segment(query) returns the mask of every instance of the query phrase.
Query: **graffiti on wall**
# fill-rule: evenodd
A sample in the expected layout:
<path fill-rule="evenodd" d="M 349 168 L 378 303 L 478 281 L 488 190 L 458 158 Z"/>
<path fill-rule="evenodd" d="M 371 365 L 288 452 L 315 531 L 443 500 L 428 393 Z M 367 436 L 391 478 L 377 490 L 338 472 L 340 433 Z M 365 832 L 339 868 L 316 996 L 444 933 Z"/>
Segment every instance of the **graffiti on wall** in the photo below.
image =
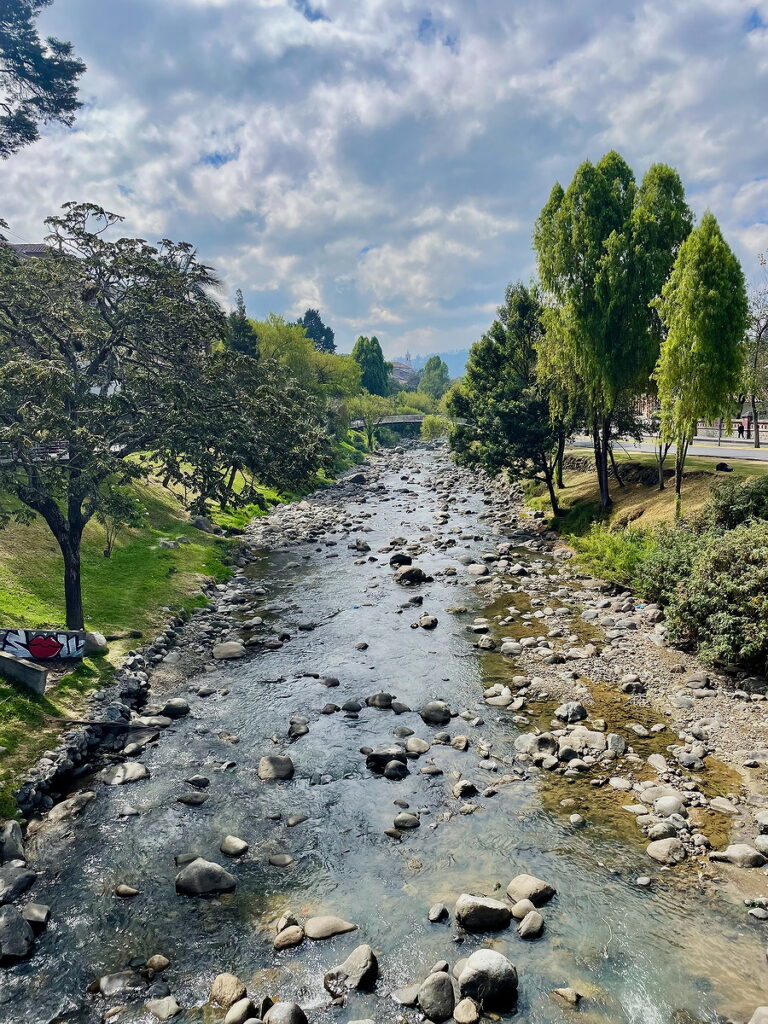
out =
<path fill-rule="evenodd" d="M 48 631 L 25 629 L 0 630 L 0 651 L 24 659 L 47 660 L 55 658 L 78 658 L 83 656 L 85 647 L 85 636 L 84 632 Z"/>

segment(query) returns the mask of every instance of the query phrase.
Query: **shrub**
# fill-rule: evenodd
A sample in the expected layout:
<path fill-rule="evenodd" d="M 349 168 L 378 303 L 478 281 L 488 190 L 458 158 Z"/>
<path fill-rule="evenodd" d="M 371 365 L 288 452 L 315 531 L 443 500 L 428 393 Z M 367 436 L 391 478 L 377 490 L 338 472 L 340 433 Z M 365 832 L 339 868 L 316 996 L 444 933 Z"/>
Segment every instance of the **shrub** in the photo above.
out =
<path fill-rule="evenodd" d="M 401 443 L 401 437 L 393 430 L 385 426 L 376 426 L 376 437 L 379 443 L 383 447 L 394 447 Z"/>
<path fill-rule="evenodd" d="M 580 556 L 580 560 L 590 572 L 611 582 L 626 585 L 635 585 L 641 566 L 655 548 L 656 542 L 653 534 L 648 530 L 631 527 L 618 531 L 611 531 L 605 524 L 595 523 L 584 536 L 571 538 L 571 542 Z"/>
<path fill-rule="evenodd" d="M 703 509 L 702 518 L 707 525 L 716 530 L 730 530 L 747 521 L 757 519 L 768 519 L 768 476 L 761 476 L 749 482 L 743 478 L 727 478 L 719 481 L 713 489 Z"/>
<path fill-rule="evenodd" d="M 723 534 L 709 534 L 699 538 L 700 551 L 686 577 L 681 579 L 670 605 L 668 618 L 672 639 L 698 648 L 702 655 L 712 661 L 741 663 L 764 672 L 768 658 L 768 522 L 748 522 Z"/>
<path fill-rule="evenodd" d="M 684 524 L 675 526 L 661 525 L 654 532 L 654 543 L 648 550 L 636 570 L 635 584 L 639 592 L 649 600 L 665 605 L 670 603 L 676 595 L 679 582 L 688 578 L 697 555 L 701 549 L 702 539 L 700 535 Z"/>
<path fill-rule="evenodd" d="M 421 438 L 428 441 L 446 436 L 449 430 L 450 425 L 448 420 L 438 415 L 425 415 L 421 425 Z"/>

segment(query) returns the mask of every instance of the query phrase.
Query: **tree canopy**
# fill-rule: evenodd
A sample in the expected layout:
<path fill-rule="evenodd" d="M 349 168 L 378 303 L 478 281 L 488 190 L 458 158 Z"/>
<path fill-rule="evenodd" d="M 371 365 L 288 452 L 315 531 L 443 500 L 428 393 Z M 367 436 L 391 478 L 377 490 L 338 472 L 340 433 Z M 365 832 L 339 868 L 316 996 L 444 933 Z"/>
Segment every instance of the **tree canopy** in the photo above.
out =
<path fill-rule="evenodd" d="M 685 457 L 699 418 L 710 420 L 730 414 L 731 401 L 737 391 L 742 365 L 742 342 L 748 322 L 748 305 L 743 273 L 740 264 L 723 237 L 715 217 L 708 211 L 682 245 L 661 295 L 654 303 L 666 331 L 655 373 L 661 406 L 661 427 L 663 436 L 676 444 L 676 494 L 680 494 Z"/>
<path fill-rule="evenodd" d="M 313 342 L 317 351 L 332 353 L 336 351 L 334 331 L 323 323 L 318 310 L 310 308 L 306 310 L 302 318 L 297 321 L 298 325 L 303 327 L 306 334 Z"/>
<path fill-rule="evenodd" d="M 450 378 L 447 364 L 437 354 L 428 358 L 421 374 L 418 387 L 419 391 L 424 392 L 439 400 L 448 389 L 450 385 Z"/>
<path fill-rule="evenodd" d="M 378 339 L 374 336 L 370 338 L 361 335 L 355 343 L 352 352 L 352 357 L 359 363 L 361 370 L 361 382 L 363 387 L 372 394 L 386 397 L 389 393 L 389 372 L 388 365 L 385 361 Z"/>
<path fill-rule="evenodd" d="M 72 44 L 49 36 L 43 43 L 34 24 L 41 11 L 52 4 L 53 0 L 4 0 L 0 7 L 0 156 L 5 158 L 38 139 L 39 124 L 54 121 L 67 126 L 73 125 L 75 113 L 81 104 L 77 97 L 77 83 L 86 66 L 74 55 Z"/>
<path fill-rule="evenodd" d="M 242 292 L 237 288 L 236 295 L 236 308 L 227 316 L 226 345 L 234 351 L 257 358 L 259 353 L 259 341 L 257 332 L 252 323 L 248 318 Z"/>
<path fill-rule="evenodd" d="M 121 219 L 91 204 L 67 204 L 60 216 L 49 218 L 48 252 L 41 258 L 27 259 L 0 244 L 0 438 L 7 460 L 0 465 L 0 491 L 14 499 L 3 515 L 26 519 L 36 514 L 44 519 L 62 550 L 68 627 L 82 628 L 84 619 L 80 584 L 80 545 L 83 529 L 114 488 L 155 470 L 193 490 L 197 509 L 210 500 L 238 503 L 228 470 L 245 466 L 274 486 L 295 485 L 324 460 L 328 444 L 321 413 L 315 401 L 280 364 L 216 348 L 225 331 L 225 317 L 210 293 L 215 279 L 188 243 L 162 242 L 154 246 L 139 238 L 110 238 Z"/>

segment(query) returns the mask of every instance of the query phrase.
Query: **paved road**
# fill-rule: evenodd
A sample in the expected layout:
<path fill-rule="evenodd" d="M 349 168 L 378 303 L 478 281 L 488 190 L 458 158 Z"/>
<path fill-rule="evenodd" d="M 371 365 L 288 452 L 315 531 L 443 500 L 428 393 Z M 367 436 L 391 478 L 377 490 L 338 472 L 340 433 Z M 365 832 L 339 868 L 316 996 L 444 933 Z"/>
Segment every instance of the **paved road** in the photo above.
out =
<path fill-rule="evenodd" d="M 694 456 L 709 457 L 724 461 L 739 459 L 743 460 L 768 461 L 768 446 L 757 449 L 753 447 L 751 442 L 740 442 L 733 440 L 725 440 L 719 447 L 716 442 L 708 440 L 694 441 L 689 450 L 689 454 Z M 627 441 L 624 446 L 616 444 L 616 451 L 625 451 L 629 454 L 639 452 L 653 453 L 654 445 L 652 441 L 645 441 L 638 445 L 632 441 Z M 585 437 L 577 437 L 573 443 L 573 447 L 592 449 L 592 440 Z M 674 453 L 675 447 L 671 446 L 670 454 Z"/>

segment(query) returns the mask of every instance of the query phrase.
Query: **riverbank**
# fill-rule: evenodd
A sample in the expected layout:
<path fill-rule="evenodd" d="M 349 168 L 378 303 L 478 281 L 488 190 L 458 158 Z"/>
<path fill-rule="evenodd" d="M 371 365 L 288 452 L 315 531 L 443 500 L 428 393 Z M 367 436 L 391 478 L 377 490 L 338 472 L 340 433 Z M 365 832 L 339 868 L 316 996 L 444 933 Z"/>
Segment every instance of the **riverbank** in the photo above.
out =
<path fill-rule="evenodd" d="M 649 641 L 664 636 L 645 608 L 597 606 L 618 597 L 578 572 L 541 521 L 524 514 L 518 496 L 451 466 L 439 451 L 419 448 L 378 456 L 344 481 L 259 521 L 249 531 L 248 564 L 210 591 L 211 602 L 127 667 L 145 698 L 116 746 L 29 830 L 26 853 L 39 874 L 28 896 L 52 908 L 49 930 L 40 933 L 32 957 L 7 972 L 0 998 L 0 1019 L 41 1024 L 67 1012 L 86 1023 L 108 1016 L 133 1022 L 170 1010 L 184 1023 L 224 1014 L 208 1005 L 215 977 L 225 971 L 243 980 L 228 986 L 276 1022 L 416 1019 L 436 990 L 457 1020 L 477 1012 L 466 959 L 489 948 L 518 969 L 517 1013 L 527 1020 L 560 1024 L 580 994 L 580 1016 L 606 1022 L 668 1021 L 676 1010 L 709 1022 L 716 1009 L 741 1022 L 750 1015 L 763 992 L 762 926 L 729 890 L 692 884 L 692 868 L 721 880 L 728 875 L 692 837 L 702 833 L 719 849 L 728 842 L 731 818 L 710 805 L 738 782 L 723 770 L 707 737 L 688 769 L 671 750 L 677 718 L 663 713 L 650 686 L 686 678 L 664 663 L 673 653 Z M 647 856 L 644 829 L 666 822 L 681 838 L 688 861 L 671 871 Z M 329 989 L 328 973 L 362 945 L 371 947 L 365 984 Z M 533 895 L 539 906 L 518 935 L 510 924 L 525 875 L 535 875 L 558 893 Z M 316 918 L 329 915 L 356 928 L 318 940 Z M 643 802 L 658 782 L 680 793 L 679 806 Z M 455 982 L 429 981 L 434 961 L 446 961 Z M 763 893 L 763 872 L 743 870 L 754 897 Z M 755 826 L 751 805 L 734 792 L 736 812 Z M 640 805 L 651 820 L 640 824 L 623 805 Z M 710 699 L 683 685 L 695 708 Z M 278 1013 L 260 1002 L 280 997 Z"/>

